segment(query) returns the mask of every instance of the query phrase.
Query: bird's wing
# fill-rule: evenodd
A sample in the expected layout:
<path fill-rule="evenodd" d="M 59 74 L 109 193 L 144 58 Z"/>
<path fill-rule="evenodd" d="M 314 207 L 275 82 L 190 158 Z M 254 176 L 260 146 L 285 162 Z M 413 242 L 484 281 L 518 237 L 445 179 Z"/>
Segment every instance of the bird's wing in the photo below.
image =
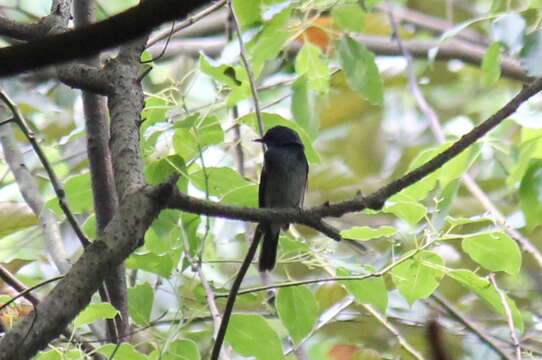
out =
<path fill-rule="evenodd" d="M 303 152 L 303 157 L 305 169 L 305 180 L 302 192 L 301 193 L 300 198 L 299 207 L 302 208 L 304 203 L 304 198 L 307 187 L 308 179 L 308 174 L 309 168 L 308 163 L 306 157 Z"/>
<path fill-rule="evenodd" d="M 265 192 L 266 182 L 266 177 L 265 165 L 262 169 L 260 178 L 259 189 L 259 206 L 260 208 L 265 207 L 265 196 L 266 190 Z"/>

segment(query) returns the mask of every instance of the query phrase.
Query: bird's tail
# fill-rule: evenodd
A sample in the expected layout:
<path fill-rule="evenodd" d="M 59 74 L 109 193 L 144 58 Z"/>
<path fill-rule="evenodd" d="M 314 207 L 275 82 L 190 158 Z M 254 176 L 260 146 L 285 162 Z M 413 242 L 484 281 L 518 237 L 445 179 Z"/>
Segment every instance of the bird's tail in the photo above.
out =
<path fill-rule="evenodd" d="M 259 270 L 260 272 L 272 270 L 275 266 L 277 250 L 278 240 L 280 232 L 280 225 L 268 225 L 264 227 L 264 236 L 262 246 L 260 251 L 259 260 Z"/>

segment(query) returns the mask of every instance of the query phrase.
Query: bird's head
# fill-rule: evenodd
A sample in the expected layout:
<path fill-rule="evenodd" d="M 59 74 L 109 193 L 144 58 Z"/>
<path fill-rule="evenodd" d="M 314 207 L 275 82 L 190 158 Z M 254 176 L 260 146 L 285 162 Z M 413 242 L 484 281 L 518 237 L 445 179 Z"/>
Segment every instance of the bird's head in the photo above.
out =
<path fill-rule="evenodd" d="M 297 132 L 287 127 L 283 126 L 275 126 L 267 131 L 262 138 L 253 141 L 264 143 L 268 147 L 277 147 L 290 145 L 295 144 L 299 145 L 303 148 L 303 144 Z"/>

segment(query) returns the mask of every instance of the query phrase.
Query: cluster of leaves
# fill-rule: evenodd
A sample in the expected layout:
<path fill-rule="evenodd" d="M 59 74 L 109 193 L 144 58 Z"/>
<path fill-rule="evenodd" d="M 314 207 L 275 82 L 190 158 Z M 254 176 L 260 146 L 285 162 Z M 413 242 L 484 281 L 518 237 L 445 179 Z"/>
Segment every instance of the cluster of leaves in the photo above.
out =
<path fill-rule="evenodd" d="M 239 355 L 264 359 L 281 359 L 293 349 L 306 348 L 311 359 L 365 359 L 413 356 L 403 348 L 389 346 L 396 342 L 386 328 L 394 326 L 423 353 L 429 351 L 427 344 L 419 339 L 430 308 L 443 311 L 428 300 L 437 289 L 456 303 L 472 319 L 483 324 L 491 335 L 507 337 L 507 321 L 521 333 L 539 334 L 540 322 L 534 315 L 540 295 L 527 274 L 540 273 L 540 264 L 521 261 L 524 254 L 516 242 L 462 185 L 461 178 L 470 169 L 488 197 L 502 208 L 510 225 L 532 240 L 539 235 L 542 211 L 540 174 L 542 167 L 541 130 L 535 120 L 541 111 L 533 102 L 482 141 L 425 178 L 391 198 L 381 211 L 366 211 L 339 223 L 343 237 L 368 243 L 372 251 L 361 255 L 305 228 L 280 236 L 279 266 L 273 274 L 274 282 L 339 276 L 341 281 L 280 287 L 272 308 L 261 291 L 240 295 L 225 340 Z M 182 175 L 177 185 L 182 191 L 229 204 L 256 206 L 260 149 L 248 142 L 258 133 L 257 115 L 253 112 L 249 73 L 255 77 L 264 109 L 262 116 L 265 129 L 278 125 L 290 126 L 301 135 L 311 167 L 308 204 L 353 196 L 359 188 L 371 190 L 425 162 L 451 144 L 437 144 L 407 90 L 403 59 L 378 58 L 354 37 L 356 33 L 387 34 L 391 31 L 386 15 L 371 9 L 379 1 L 317 0 L 310 1 L 232 0 L 252 72 L 239 61 L 237 40 L 233 40 L 216 60 L 202 52 L 190 71 L 175 74 L 173 62 L 156 63 L 145 84 L 148 91 L 141 129 L 141 143 L 147 182 L 157 185 L 175 172 Z M 200 359 L 212 343 L 213 323 L 208 306 L 209 291 L 198 274 L 200 267 L 215 295 L 226 290 L 248 245 L 245 225 L 169 210 L 163 211 L 145 235 L 145 243 L 125 261 L 133 280 L 128 292 L 130 316 L 134 326 L 133 344 L 105 345 L 97 350 L 116 359 Z M 422 89 L 443 120 L 445 134 L 454 139 L 496 110 L 520 85 L 500 77 L 502 52 L 519 57 L 531 75 L 540 75 L 538 17 L 533 19 L 533 5 L 523 12 L 513 12 L 494 0 L 489 16 L 460 16 L 461 24 L 441 35 L 441 43 L 468 27 L 491 28 L 493 42 L 488 47 L 480 68 L 434 62 L 434 54 L 416 63 L 418 76 L 427 80 Z M 71 210 L 86 217 L 83 229 L 90 239 L 96 238 L 90 182 L 86 161 L 72 157 L 85 132 L 71 118 L 78 114 L 77 96 L 66 88 L 49 85 L 29 91 L 12 81 L 11 89 L 22 111 L 35 124 L 57 173 L 65 177 L 64 187 Z M 14 194 L 15 187 L 4 186 L 0 215 L 12 220 L 0 222 L 0 261 L 15 271 L 28 263 L 19 276 L 32 285 L 49 272 L 35 218 Z M 482 344 L 449 325 L 447 339 L 458 356 L 498 358 Z M 99 319 L 112 318 L 117 312 L 111 305 L 95 301 L 73 323 L 76 331 Z M 38 354 L 40 360 L 84 358 L 81 350 L 63 344 Z M 331 318 L 325 318 L 335 305 L 350 298 L 354 303 Z M 235 148 L 240 146 L 246 156 L 243 165 L 247 177 L 240 174 Z M 487 277 L 493 272 L 508 293 L 503 295 Z M 251 268 L 246 285 L 259 284 L 256 270 Z M 353 358 L 338 354 L 344 345 L 352 346 Z M 46 205 L 62 217 L 54 197 Z M 231 108 L 238 107 L 241 117 L 231 120 Z M 241 139 L 234 138 L 232 127 L 239 126 Z M 14 181 L 11 174 L 5 175 L 3 185 Z M 52 196 L 44 181 L 42 193 Z M 414 0 L 408 6 L 424 10 Z M 417 36 L 401 28 L 400 35 Z M 58 113 L 71 120 L 60 121 Z"/>

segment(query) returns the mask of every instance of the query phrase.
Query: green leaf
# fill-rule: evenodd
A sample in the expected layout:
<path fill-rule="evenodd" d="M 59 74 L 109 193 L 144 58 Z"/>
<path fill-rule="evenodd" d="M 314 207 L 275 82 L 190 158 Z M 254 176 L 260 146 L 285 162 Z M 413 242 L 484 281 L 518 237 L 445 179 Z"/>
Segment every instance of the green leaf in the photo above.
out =
<path fill-rule="evenodd" d="M 189 116 L 182 120 L 175 123 L 173 127 L 175 130 L 173 137 L 173 145 L 175 152 L 183 158 L 187 162 L 196 156 L 199 156 L 200 149 L 203 150 L 206 146 L 210 145 L 223 143 L 224 139 L 224 133 L 216 116 L 203 116 L 197 113 Z M 171 163 L 172 167 L 176 167 L 174 163 Z M 171 158 L 167 159 L 171 162 Z M 181 165 L 179 164 L 177 168 Z"/>
<path fill-rule="evenodd" d="M 298 75 L 306 75 L 310 89 L 324 93 L 327 93 L 329 89 L 329 84 L 330 76 L 327 62 L 322 57 L 322 52 L 319 47 L 316 46 L 307 41 L 297 55 L 295 63 L 295 69 Z"/>
<path fill-rule="evenodd" d="M 226 334 L 225 339 L 233 348 L 239 354 L 247 357 L 254 356 L 259 360 L 278 360 L 283 359 L 283 354 L 282 343 L 276 332 L 271 328 L 267 322 L 261 315 L 249 314 L 232 314 L 230 322 Z"/>
<path fill-rule="evenodd" d="M 264 124 L 264 131 L 275 126 L 280 125 L 289 127 L 298 133 L 305 147 L 305 153 L 308 161 L 312 163 L 317 163 L 321 161 L 318 154 L 314 148 L 311 140 L 305 131 L 295 122 L 288 120 L 277 114 L 263 112 L 262 116 Z M 258 127 L 255 113 L 250 113 L 238 119 L 238 122 L 250 126 L 254 131 L 258 133 Z"/>
<path fill-rule="evenodd" d="M 483 80 L 486 85 L 491 85 L 497 82 L 501 75 L 500 42 L 494 42 L 487 50 L 484 55 L 482 62 L 481 68 L 484 73 Z"/>
<path fill-rule="evenodd" d="M 189 247 L 189 252 L 191 256 L 195 256 L 200 247 L 201 243 L 201 237 L 197 235 L 197 230 L 200 223 L 201 219 L 200 215 L 196 214 L 192 214 L 187 212 L 183 212 L 181 216 L 181 225 L 179 228 L 182 232 L 182 237 L 187 240 Z"/>
<path fill-rule="evenodd" d="M 334 23 L 340 27 L 343 30 L 347 31 L 362 32 L 364 28 L 365 18 L 365 14 L 359 5 L 355 4 L 346 4 L 334 6 L 331 12 L 331 15 Z"/>
<path fill-rule="evenodd" d="M 362 226 L 360 227 L 354 227 L 347 230 L 341 231 L 341 235 L 345 238 L 356 240 L 367 240 L 382 237 L 390 237 L 396 233 L 396 228 L 389 226 L 382 226 L 377 228 L 373 228 L 368 226 Z"/>
<path fill-rule="evenodd" d="M 173 137 L 173 147 L 177 155 L 181 156 L 185 162 L 189 162 L 191 160 L 197 155 L 199 155 L 199 150 L 197 141 L 194 135 L 189 129 L 180 128 L 175 130 Z"/>
<path fill-rule="evenodd" d="M 85 324 L 91 323 L 99 319 L 111 319 L 117 315 L 118 311 L 109 303 L 91 303 L 82 311 L 78 314 L 74 321 L 74 327 L 77 328 Z"/>
<path fill-rule="evenodd" d="M 244 186 L 235 188 L 224 194 L 220 200 L 223 203 L 235 205 L 257 207 L 258 205 L 258 185 L 254 184 L 249 184 Z"/>
<path fill-rule="evenodd" d="M 440 170 L 436 170 L 403 190 L 389 199 L 391 201 L 399 201 L 406 200 L 417 201 L 423 199 L 435 186 L 438 180 L 438 175 Z M 427 162 L 437 154 L 437 149 L 433 148 L 424 150 L 418 154 L 409 167 L 409 171 L 413 170 Z"/>
<path fill-rule="evenodd" d="M 35 235 L 35 230 L 31 228 L 26 229 L 22 229 L 16 232 L 3 237 L 0 242 L 0 263 L 8 263 L 14 259 L 21 260 L 33 260 L 42 259 L 44 253 L 46 253 L 45 245 L 41 238 L 41 237 Z"/>
<path fill-rule="evenodd" d="M 521 181 L 527 170 L 531 164 L 532 159 L 542 159 L 542 129 L 531 129 L 524 127 L 522 129 L 522 141 L 519 147 L 519 153 L 515 162 L 515 163 L 510 170 L 507 180 L 507 184 L 513 185 L 517 182 Z"/>
<path fill-rule="evenodd" d="M 493 14 L 506 10 L 503 8 L 505 7 L 504 0 L 492 0 L 491 8 L 490 9 L 490 13 Z"/>
<path fill-rule="evenodd" d="M 380 277 L 374 277 L 361 280 L 351 280 L 339 281 L 346 289 L 349 293 L 353 295 L 356 301 L 361 304 L 369 304 L 373 305 L 383 313 L 386 312 L 388 301 L 388 294 L 384 279 L 381 275 Z M 351 272 L 344 268 L 337 268 L 337 276 L 364 275 L 375 272 L 377 270 L 370 266 L 365 266 L 366 270 L 369 270 L 358 274 Z"/>
<path fill-rule="evenodd" d="M 241 66 L 232 66 L 224 64 L 218 64 L 214 61 L 208 58 L 203 54 L 201 54 L 199 64 L 200 70 L 210 76 L 214 79 L 232 88 L 231 92 L 226 101 L 228 106 L 232 106 L 241 100 L 251 96 L 251 93 L 248 78 L 245 68 Z"/>
<path fill-rule="evenodd" d="M 149 283 L 145 282 L 134 287 L 128 289 L 128 312 L 130 316 L 135 323 L 139 325 L 144 326 L 149 324 L 150 317 L 154 299 L 154 291 L 152 287 Z"/>
<path fill-rule="evenodd" d="M 72 176 L 66 181 L 64 188 L 70 210 L 77 213 L 84 212 L 91 212 L 93 209 L 93 203 L 90 173 L 88 172 L 83 173 L 83 174 Z"/>
<path fill-rule="evenodd" d="M 253 184 L 247 180 L 237 172 L 230 167 L 208 167 L 204 170 L 202 169 L 190 175 L 191 183 L 202 191 L 208 191 L 209 195 L 216 196 L 222 196 L 233 189 Z"/>
<path fill-rule="evenodd" d="M 416 202 L 410 201 L 401 201 L 388 205 L 386 205 L 382 211 L 385 213 L 391 213 L 404 220 L 413 226 L 417 224 L 427 213 L 427 208 L 421 204 Z"/>
<path fill-rule="evenodd" d="M 29 207 L 23 203 L 9 202 L 0 202 L 0 238 L 16 232 L 22 229 L 27 228 L 38 223 L 38 219 Z"/>
<path fill-rule="evenodd" d="M 439 285 L 444 272 L 440 268 L 444 263 L 443 259 L 436 253 L 428 251 L 421 251 L 412 258 L 406 260 L 394 267 L 391 271 L 392 278 L 397 287 L 406 300 L 411 304 L 416 300 L 430 296 Z M 438 266 L 431 266 L 433 264 Z"/>
<path fill-rule="evenodd" d="M 34 360 L 64 360 L 61 352 L 57 349 L 47 351 L 38 353 Z"/>
<path fill-rule="evenodd" d="M 150 162 L 145 168 L 145 178 L 148 183 L 153 184 L 159 184 L 163 182 L 171 175 L 175 173 L 181 173 L 185 171 L 185 164 L 182 157 L 178 155 L 173 155 Z"/>
<path fill-rule="evenodd" d="M 277 295 L 276 305 L 278 314 L 283 324 L 288 331 L 294 343 L 297 344 L 311 331 L 318 317 L 319 308 L 314 295 L 311 290 L 304 286 L 297 286 L 293 287 L 280 288 Z"/>
<path fill-rule="evenodd" d="M 189 339 L 176 339 L 169 344 L 164 353 L 158 350 L 153 351 L 149 357 L 149 360 L 197 360 L 201 359 L 201 358 L 197 344 L 193 341 Z"/>
<path fill-rule="evenodd" d="M 372 104 L 377 105 L 381 105 L 383 101 L 383 93 L 381 80 L 375 61 L 374 54 L 368 50 L 363 45 L 349 37 L 345 36 L 342 40 L 336 42 L 341 66 L 346 73 L 347 82 L 351 89 L 357 92 L 365 98 Z"/>
<path fill-rule="evenodd" d="M 196 140 L 200 146 L 204 147 L 209 145 L 220 144 L 224 142 L 224 132 L 221 127 L 218 118 L 214 115 L 204 117 L 201 121 L 200 120 L 194 129 Z"/>
<path fill-rule="evenodd" d="M 169 255 L 164 255 L 160 256 L 152 253 L 144 254 L 140 254 L 132 253 L 128 258 L 125 263 L 128 268 L 136 269 L 140 269 L 154 273 L 160 275 L 164 277 L 169 277 L 173 269 L 174 265 Z"/>
<path fill-rule="evenodd" d="M 237 18 L 240 24 L 242 29 L 245 29 L 251 25 L 261 21 L 261 0 L 232 0 L 232 4 Z"/>
<path fill-rule="evenodd" d="M 162 255 L 171 253 L 171 251 L 179 247 L 182 247 L 182 243 L 179 237 L 178 230 L 179 232 L 179 226 L 178 222 L 181 216 L 180 212 L 176 210 L 163 210 L 160 214 L 158 218 L 155 219 L 150 228 L 146 231 L 144 239 L 145 249 L 157 255 Z"/>
<path fill-rule="evenodd" d="M 96 230 L 96 219 L 95 214 L 91 214 L 85 221 L 81 227 L 81 228 L 86 236 L 91 240 L 96 239 L 97 235 Z"/>
<path fill-rule="evenodd" d="M 535 160 L 531 160 L 530 165 L 527 170 L 521 181 L 519 192 L 520 205 L 526 220 L 528 231 L 533 231 L 538 225 L 542 224 L 542 160 L 537 159 Z"/>
<path fill-rule="evenodd" d="M 471 146 L 449 161 L 443 165 L 437 173 L 440 182 L 442 187 L 444 187 L 452 181 L 457 179 L 461 177 L 466 170 L 470 159 L 473 153 L 475 148 Z M 445 142 L 440 145 L 436 150 L 437 153 L 441 153 L 447 149 L 452 145 L 452 142 Z"/>
<path fill-rule="evenodd" d="M 140 133 L 143 134 L 149 126 L 153 125 L 159 122 L 163 122 L 166 118 L 166 113 L 169 108 L 167 101 L 163 98 L 156 96 L 150 95 L 145 97 L 145 106 L 141 113 L 141 116 L 143 121 L 142 125 L 140 129 Z"/>
<path fill-rule="evenodd" d="M 445 164 L 439 169 L 434 171 L 422 179 L 404 189 L 399 193 L 390 198 L 391 201 L 408 200 L 418 201 L 424 198 L 435 186 L 438 180 L 443 188 L 453 181 L 459 178 L 466 170 L 475 147 L 469 147 L 461 153 Z M 413 170 L 427 162 L 450 147 L 453 142 L 445 142 L 434 148 L 427 149 L 421 152 L 415 159 L 409 167 L 409 170 Z"/>
<path fill-rule="evenodd" d="M 127 343 L 121 343 L 120 345 L 114 344 L 108 344 L 98 349 L 98 352 L 104 354 L 108 359 L 121 360 L 148 360 L 147 356 L 139 352 L 135 349 L 134 345 Z"/>
<path fill-rule="evenodd" d="M 267 12 L 271 18 L 264 23 L 264 25 L 255 37 L 246 46 L 252 58 L 252 62 L 255 67 L 259 67 L 267 60 L 276 58 L 286 42 L 292 34 L 292 30 L 288 24 L 290 18 L 291 6 L 289 1 L 284 1 L 272 7 L 277 11 L 271 16 L 271 11 Z"/>
<path fill-rule="evenodd" d="M 318 95 L 309 89 L 307 77 L 303 75 L 296 80 L 292 85 L 292 90 L 291 111 L 296 122 L 301 125 L 308 134 L 313 139 L 317 137 L 320 124 L 320 114 L 318 110 L 317 101 Z"/>
<path fill-rule="evenodd" d="M 446 218 L 446 222 L 453 226 L 458 226 L 483 222 L 488 222 L 492 223 L 494 221 L 490 218 L 486 217 L 468 217 L 470 218 L 462 217 L 457 217 L 447 216 Z"/>
<path fill-rule="evenodd" d="M 472 259 L 487 269 L 493 271 L 503 271 L 513 275 L 518 274 L 521 267 L 521 252 L 516 242 L 509 236 L 503 232 L 487 233 L 465 237 L 462 241 L 462 248 Z"/>
<path fill-rule="evenodd" d="M 505 316 L 506 313 L 500 297 L 498 293 L 488 280 L 480 277 L 471 271 L 464 269 L 459 269 L 457 270 L 452 270 L 447 272 L 447 276 L 459 282 L 476 293 L 480 297 L 485 300 L 500 314 Z M 514 301 L 506 295 L 507 302 L 512 314 L 513 320 L 516 327 L 522 332 L 524 328 L 522 317 Z"/>
<path fill-rule="evenodd" d="M 438 44 L 442 44 L 446 40 L 455 36 L 465 29 L 474 24 L 477 22 L 484 21 L 492 17 L 488 16 L 483 16 L 481 17 L 476 18 L 468 20 L 467 20 L 452 27 L 447 30 L 443 33 L 441 35 L 439 38 Z M 434 56 L 433 59 L 431 60 L 434 60 Z"/>
<path fill-rule="evenodd" d="M 526 21 L 522 16 L 515 12 L 511 12 L 500 16 L 493 22 L 493 36 L 495 40 L 505 45 L 513 55 L 517 53 L 523 48 L 523 38 L 526 27 Z"/>

